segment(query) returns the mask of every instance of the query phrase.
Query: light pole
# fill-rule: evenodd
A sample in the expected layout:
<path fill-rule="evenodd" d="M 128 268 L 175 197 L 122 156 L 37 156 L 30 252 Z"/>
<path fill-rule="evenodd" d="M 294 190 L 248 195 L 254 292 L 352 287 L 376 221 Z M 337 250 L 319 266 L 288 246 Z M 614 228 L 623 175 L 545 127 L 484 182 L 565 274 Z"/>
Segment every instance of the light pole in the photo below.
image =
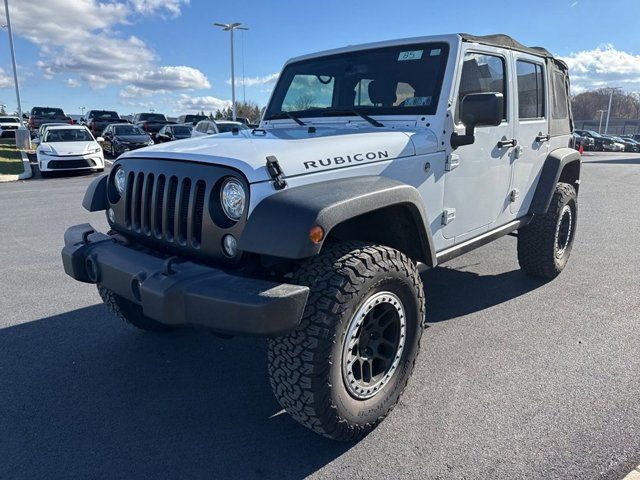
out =
<path fill-rule="evenodd" d="M 607 115 L 605 127 L 605 136 L 607 133 L 609 124 L 612 101 L 613 94 L 614 92 L 618 87 L 610 87 L 610 95 L 607 113 Z"/>
<path fill-rule="evenodd" d="M 82 106 L 78 108 L 81 110 L 81 116 L 84 117 L 84 112 L 86 108 L 85 106 Z"/>
<path fill-rule="evenodd" d="M 241 26 L 242 24 L 238 22 L 228 24 L 218 23 L 214 23 L 215 26 L 221 27 L 223 31 L 229 31 L 230 33 L 231 64 L 231 75 L 232 97 L 232 118 L 235 122 L 236 118 L 236 112 L 235 89 L 234 60 L 234 30 L 248 30 L 248 28 Z"/>
<path fill-rule="evenodd" d="M 598 133 L 601 133 L 603 117 L 603 115 L 606 110 L 598 110 L 595 112 L 600 114 L 599 126 Z"/>
<path fill-rule="evenodd" d="M 29 135 L 24 124 L 20 96 L 14 47 L 10 17 L 8 0 L 4 0 L 7 26 L 12 63 L 17 103 L 20 125 L 16 134 L 16 148 L 25 149 L 29 147 Z"/>

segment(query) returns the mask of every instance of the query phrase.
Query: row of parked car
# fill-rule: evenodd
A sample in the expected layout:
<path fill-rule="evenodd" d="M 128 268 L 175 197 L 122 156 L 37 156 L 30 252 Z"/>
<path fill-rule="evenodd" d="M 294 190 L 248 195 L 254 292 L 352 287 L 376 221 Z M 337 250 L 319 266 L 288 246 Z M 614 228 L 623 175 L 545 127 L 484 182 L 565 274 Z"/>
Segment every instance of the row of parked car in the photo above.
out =
<path fill-rule="evenodd" d="M 608 135 L 589 130 L 576 130 L 574 133 L 574 140 L 576 147 L 582 146 L 584 150 L 591 151 L 631 152 L 640 152 L 640 134 Z"/>
<path fill-rule="evenodd" d="M 70 170 L 81 170 L 102 171 L 104 167 L 104 155 L 109 155 L 114 158 L 127 151 L 166 142 L 207 135 L 229 132 L 237 132 L 250 128 L 244 122 L 238 121 L 220 120 L 214 121 L 205 116 L 195 115 L 182 115 L 177 122 L 168 121 L 163 114 L 145 113 L 136 114 L 131 122 L 121 119 L 116 111 L 90 110 L 78 125 L 60 109 L 52 108 L 43 109 L 37 107 L 31 111 L 37 114 L 30 116 L 28 125 L 32 133 L 32 142 L 36 147 L 36 156 L 42 176 L 47 176 L 51 171 Z M 16 125 L 20 124 L 16 117 Z"/>

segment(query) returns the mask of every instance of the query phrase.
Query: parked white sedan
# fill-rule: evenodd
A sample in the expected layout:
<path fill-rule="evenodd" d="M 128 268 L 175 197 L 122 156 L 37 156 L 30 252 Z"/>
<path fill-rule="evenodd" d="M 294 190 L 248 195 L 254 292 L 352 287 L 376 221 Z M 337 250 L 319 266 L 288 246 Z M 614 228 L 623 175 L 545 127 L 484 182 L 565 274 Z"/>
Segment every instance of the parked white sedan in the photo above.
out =
<path fill-rule="evenodd" d="M 50 172 L 66 170 L 85 170 L 104 171 L 104 157 L 102 149 L 98 142 L 103 140 L 99 136 L 97 141 L 85 126 L 75 125 L 67 125 L 65 126 L 54 126 L 47 128 L 36 150 L 38 164 L 42 176 L 46 176 Z"/>
<path fill-rule="evenodd" d="M 198 137 L 223 133 L 231 132 L 235 129 L 240 130 L 248 130 L 248 127 L 243 123 L 235 121 L 223 120 L 202 120 L 196 124 L 191 133 L 191 137 Z"/>

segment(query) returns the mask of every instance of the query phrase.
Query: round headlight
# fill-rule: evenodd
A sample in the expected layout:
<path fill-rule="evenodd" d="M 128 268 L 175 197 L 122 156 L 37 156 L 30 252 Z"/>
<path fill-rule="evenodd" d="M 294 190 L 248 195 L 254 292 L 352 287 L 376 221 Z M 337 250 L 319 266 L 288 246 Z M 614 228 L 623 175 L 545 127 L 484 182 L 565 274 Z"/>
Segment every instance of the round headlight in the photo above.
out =
<path fill-rule="evenodd" d="M 114 183 L 118 192 L 121 196 L 124 195 L 126 186 L 126 174 L 123 168 L 118 168 L 114 176 Z"/>
<path fill-rule="evenodd" d="M 246 196 L 244 188 L 240 182 L 236 179 L 230 177 L 224 184 L 221 190 L 221 203 L 224 213 L 232 220 L 236 221 L 240 219 L 245 209 Z"/>

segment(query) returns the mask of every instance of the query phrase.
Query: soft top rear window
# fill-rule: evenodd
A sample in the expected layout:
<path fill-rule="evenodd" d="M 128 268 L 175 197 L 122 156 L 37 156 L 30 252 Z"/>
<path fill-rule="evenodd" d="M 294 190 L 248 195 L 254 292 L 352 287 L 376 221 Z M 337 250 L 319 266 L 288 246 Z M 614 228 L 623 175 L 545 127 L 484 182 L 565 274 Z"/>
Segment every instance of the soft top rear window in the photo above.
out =
<path fill-rule="evenodd" d="M 275 88 L 272 100 L 265 115 L 265 119 L 288 118 L 290 113 L 298 117 L 353 115 L 352 110 L 371 115 L 397 115 L 432 114 L 436 112 L 449 50 L 447 43 L 435 42 L 362 50 L 306 60 L 290 64 L 285 68 Z"/>

